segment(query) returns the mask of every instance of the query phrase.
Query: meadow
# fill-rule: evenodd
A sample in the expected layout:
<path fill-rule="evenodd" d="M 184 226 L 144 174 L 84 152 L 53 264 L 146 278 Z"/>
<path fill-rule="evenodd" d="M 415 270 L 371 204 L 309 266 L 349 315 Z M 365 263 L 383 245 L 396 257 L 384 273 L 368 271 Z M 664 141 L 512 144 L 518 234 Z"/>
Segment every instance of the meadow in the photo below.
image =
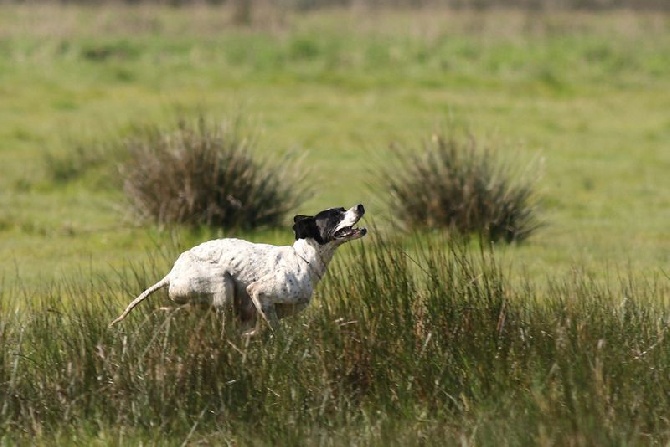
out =
<path fill-rule="evenodd" d="M 228 9 L 211 7 L 0 5 L 0 310 L 0 438 L 4 444 L 269 444 L 538 445 L 665 444 L 670 438 L 669 349 L 665 339 L 669 316 L 670 120 L 666 106 L 670 103 L 670 20 L 664 14 L 494 11 L 488 12 L 331 10 L 300 14 L 272 9 L 258 11 L 250 27 L 233 26 Z M 377 230 L 364 241 L 343 251 L 308 311 L 275 334 L 247 343 L 232 334 L 220 337 L 216 321 L 204 314 L 169 318 L 149 306 L 118 330 L 105 326 L 130 298 L 162 275 L 179 251 L 205 239 L 232 234 L 263 242 L 290 243 L 290 226 L 242 233 L 223 229 L 160 228 L 125 220 L 113 162 L 97 152 L 101 143 L 122 139 L 134 126 L 146 123 L 174 124 L 175 116 L 199 113 L 218 119 L 240 115 L 258 135 L 258 154 L 278 158 L 289 152 L 301 152 L 312 195 L 295 212 L 310 213 L 329 206 L 366 203 L 368 224 Z M 546 225 L 523 244 L 479 248 L 477 241 L 461 242 L 442 234 L 396 234 L 389 223 L 400 210 L 385 209 L 372 178 L 394 142 L 419 151 L 424 141 L 455 122 L 534 170 Z"/>

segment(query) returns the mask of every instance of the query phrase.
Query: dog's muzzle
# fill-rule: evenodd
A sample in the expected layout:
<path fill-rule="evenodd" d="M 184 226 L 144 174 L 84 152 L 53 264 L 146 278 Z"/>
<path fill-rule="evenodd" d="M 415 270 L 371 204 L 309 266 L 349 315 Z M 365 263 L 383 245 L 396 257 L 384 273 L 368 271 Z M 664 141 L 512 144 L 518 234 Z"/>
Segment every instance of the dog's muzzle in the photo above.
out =
<path fill-rule="evenodd" d="M 354 215 L 354 219 L 352 225 L 343 227 L 339 229 L 333 234 L 336 239 L 353 239 L 362 237 L 367 234 L 367 230 L 365 227 L 359 228 L 354 225 L 362 218 L 365 213 L 364 205 L 360 204 L 347 211 L 347 213 L 351 213 Z"/>

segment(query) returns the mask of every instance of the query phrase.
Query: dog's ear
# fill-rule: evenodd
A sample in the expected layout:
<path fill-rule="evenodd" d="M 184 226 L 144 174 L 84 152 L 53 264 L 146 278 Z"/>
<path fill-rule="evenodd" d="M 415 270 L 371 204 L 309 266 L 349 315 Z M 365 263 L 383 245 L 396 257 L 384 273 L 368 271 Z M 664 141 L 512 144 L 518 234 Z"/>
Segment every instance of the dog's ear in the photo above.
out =
<path fill-rule="evenodd" d="M 295 225 L 294 223 L 293 228 L 295 235 L 295 240 L 301 239 L 312 238 L 320 242 L 320 236 L 318 228 L 316 222 L 312 216 L 296 216 L 294 219 Z"/>
<path fill-rule="evenodd" d="M 313 216 L 303 215 L 295 215 L 293 219 L 293 222 L 296 223 L 299 221 L 311 218 L 313 218 Z"/>

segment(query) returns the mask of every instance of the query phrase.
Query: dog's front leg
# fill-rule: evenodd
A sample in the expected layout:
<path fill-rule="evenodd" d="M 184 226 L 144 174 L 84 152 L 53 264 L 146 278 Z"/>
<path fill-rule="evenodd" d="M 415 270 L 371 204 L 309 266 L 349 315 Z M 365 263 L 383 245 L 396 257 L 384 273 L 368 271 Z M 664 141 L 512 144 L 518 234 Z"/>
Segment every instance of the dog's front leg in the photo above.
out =
<path fill-rule="evenodd" d="M 277 329 L 279 325 L 279 321 L 272 296 L 272 295 L 263 290 L 259 283 L 253 283 L 247 287 L 247 292 L 251 298 L 258 312 L 267 323 L 273 331 Z M 259 332 L 262 321 L 257 318 L 256 328 L 249 335 L 254 335 Z"/>

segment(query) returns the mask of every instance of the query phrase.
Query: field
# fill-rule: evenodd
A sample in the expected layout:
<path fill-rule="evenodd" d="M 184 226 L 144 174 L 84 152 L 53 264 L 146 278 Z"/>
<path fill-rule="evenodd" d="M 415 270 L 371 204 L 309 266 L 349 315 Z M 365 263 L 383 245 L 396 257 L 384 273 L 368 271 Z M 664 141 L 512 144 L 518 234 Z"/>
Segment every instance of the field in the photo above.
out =
<path fill-rule="evenodd" d="M 670 439 L 670 349 L 665 341 L 670 293 L 670 148 L 670 18 L 661 14 L 496 11 L 492 12 L 331 10 L 306 14 L 260 9 L 249 27 L 233 26 L 227 9 L 210 7 L 99 7 L 0 5 L 0 307 L 0 435 L 3 443 L 193 444 L 415 444 L 536 445 L 666 444 Z M 259 133 L 259 155 L 274 157 L 292 151 L 303 152 L 312 195 L 295 213 L 362 202 L 377 233 L 342 252 L 309 311 L 277 333 L 246 345 L 232 333 L 222 339 L 209 316 L 168 319 L 149 306 L 120 330 L 107 330 L 106 324 L 140 289 L 157 280 L 180 250 L 204 239 L 232 234 L 263 242 L 290 243 L 289 226 L 241 234 L 219 229 L 161 229 L 124 220 L 112 162 L 96 159 L 96 148 L 145 123 L 173 126 L 175 117 L 200 113 L 217 120 L 238 116 Z M 464 246 L 440 234 L 398 235 L 389 223 L 400 210 L 385 210 L 372 174 L 386 159 L 390 143 L 419 149 L 433 134 L 456 124 L 538 172 L 544 226 L 525 244 L 478 249 L 476 241 Z M 53 166 L 66 167 L 67 176 L 58 176 Z"/>

